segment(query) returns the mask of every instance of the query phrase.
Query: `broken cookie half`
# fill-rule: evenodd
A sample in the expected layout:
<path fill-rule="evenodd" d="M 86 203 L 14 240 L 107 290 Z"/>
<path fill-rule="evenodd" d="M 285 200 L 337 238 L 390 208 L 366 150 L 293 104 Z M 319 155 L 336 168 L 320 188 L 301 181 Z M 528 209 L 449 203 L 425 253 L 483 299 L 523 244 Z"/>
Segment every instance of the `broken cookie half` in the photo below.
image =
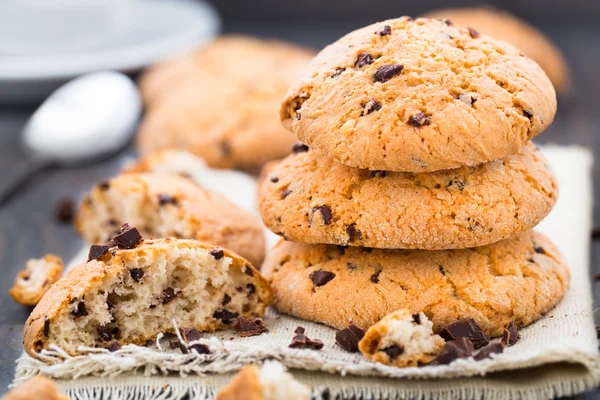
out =
<path fill-rule="evenodd" d="M 193 328 L 199 331 L 212 331 L 230 327 L 240 315 L 250 317 L 261 316 L 274 296 L 269 284 L 249 262 L 230 251 L 191 240 L 169 238 L 143 241 L 135 228 L 124 225 L 123 231 L 107 244 L 91 246 L 89 261 L 74 268 L 66 276 L 51 287 L 34 310 L 26 323 L 24 331 L 24 347 L 32 357 L 53 343 L 72 356 L 84 352 L 86 347 L 110 347 L 115 344 L 142 344 L 162 333 L 175 332 L 175 326 Z"/>
<path fill-rule="evenodd" d="M 359 343 L 359 349 L 364 356 L 373 361 L 396 367 L 411 367 L 429 363 L 435 359 L 445 342 L 443 338 L 433 333 L 433 323 L 427 319 L 424 313 L 412 313 L 405 309 L 400 309 L 388 315 L 374 325 L 369 328 Z"/>
<path fill-rule="evenodd" d="M 293 376 L 278 362 L 274 361 L 268 361 L 259 368 L 254 365 L 244 367 L 233 379 L 231 383 L 223 388 L 217 395 L 216 400 L 307 400 L 311 398 L 311 389 L 295 380 Z"/>

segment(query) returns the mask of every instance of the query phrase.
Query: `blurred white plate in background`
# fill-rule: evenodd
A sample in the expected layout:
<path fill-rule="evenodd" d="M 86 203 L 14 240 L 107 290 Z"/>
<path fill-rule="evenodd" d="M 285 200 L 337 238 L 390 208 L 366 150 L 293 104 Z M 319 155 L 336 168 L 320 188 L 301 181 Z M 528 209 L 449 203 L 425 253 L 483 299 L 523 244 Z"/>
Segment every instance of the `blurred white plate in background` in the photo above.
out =
<path fill-rule="evenodd" d="M 203 1 L 181 0 L 2 0 L 0 4 L 0 103 L 22 103 L 42 100 L 65 81 L 82 74 L 103 70 L 134 71 L 166 58 L 189 51 L 215 36 L 220 28 L 220 19 L 214 8 Z"/>

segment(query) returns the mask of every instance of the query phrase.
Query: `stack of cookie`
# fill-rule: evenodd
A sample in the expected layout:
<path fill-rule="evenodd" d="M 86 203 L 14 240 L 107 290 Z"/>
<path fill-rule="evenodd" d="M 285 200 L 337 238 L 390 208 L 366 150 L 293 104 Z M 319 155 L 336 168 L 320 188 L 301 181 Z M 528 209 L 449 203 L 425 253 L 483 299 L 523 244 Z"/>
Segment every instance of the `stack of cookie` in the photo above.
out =
<path fill-rule="evenodd" d="M 354 31 L 324 49 L 313 60 L 304 77 L 292 85 L 283 101 L 281 115 L 284 125 L 302 141 L 287 158 L 265 170 L 260 186 L 259 201 L 265 225 L 285 239 L 275 246 L 261 267 L 274 286 L 276 307 L 284 313 L 343 329 L 351 321 L 364 330 L 398 308 L 423 313 L 432 321 L 434 331 L 462 319 L 471 318 L 491 337 L 500 335 L 510 322 L 524 327 L 538 319 L 558 302 L 568 286 L 569 273 L 553 243 L 532 229 L 550 212 L 557 198 L 556 181 L 543 156 L 529 140 L 551 125 L 556 109 L 556 95 L 550 80 L 535 62 L 505 42 L 493 40 L 470 28 L 457 28 L 447 20 L 401 18 L 382 22 Z"/>

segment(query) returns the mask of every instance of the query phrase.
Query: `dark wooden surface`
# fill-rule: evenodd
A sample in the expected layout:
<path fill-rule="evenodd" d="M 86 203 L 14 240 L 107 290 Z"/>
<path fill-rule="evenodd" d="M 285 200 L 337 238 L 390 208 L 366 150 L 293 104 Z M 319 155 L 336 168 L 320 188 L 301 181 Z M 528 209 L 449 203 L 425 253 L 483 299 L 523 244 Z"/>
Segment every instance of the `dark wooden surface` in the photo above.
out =
<path fill-rule="evenodd" d="M 21 339 L 22 328 L 30 310 L 14 303 L 7 293 L 16 275 L 28 258 L 41 256 L 50 252 L 69 260 L 83 243 L 70 226 L 56 223 L 52 214 L 58 201 L 65 197 L 79 198 L 92 184 L 117 172 L 119 158 L 133 150 L 127 149 L 116 157 L 94 165 L 68 169 L 55 169 L 43 171 L 31 178 L 27 183 L 0 211 L 0 334 L 0 394 L 4 393 L 13 376 L 15 361 L 22 350 Z M 600 81 L 597 77 L 600 70 L 600 25 L 576 25 L 565 23 L 564 25 L 542 26 L 567 54 L 573 71 L 575 86 L 574 95 L 569 99 L 561 99 L 556 120 L 549 130 L 540 135 L 536 141 L 542 143 L 577 144 L 592 149 L 600 158 Z M 355 23 L 342 22 L 311 26 L 307 29 L 292 29 L 284 24 L 246 25 L 238 22 L 234 25 L 225 24 L 225 30 L 242 32 L 287 39 L 319 48 L 364 23 Z M 22 168 L 22 158 L 18 143 L 19 131 L 35 107 L 15 108 L 0 105 L 0 180 L 9 170 Z M 595 244 L 591 256 L 592 273 L 599 273 L 600 247 Z M 598 390 L 578 397 L 587 399 L 600 398 Z M 596 226 L 600 226 L 600 214 L 596 205 L 594 222 Z M 600 299 L 600 288 L 595 287 L 594 299 Z M 595 197 L 600 199 L 600 186 L 595 185 Z M 597 165 L 594 170 L 594 176 L 600 171 Z"/>

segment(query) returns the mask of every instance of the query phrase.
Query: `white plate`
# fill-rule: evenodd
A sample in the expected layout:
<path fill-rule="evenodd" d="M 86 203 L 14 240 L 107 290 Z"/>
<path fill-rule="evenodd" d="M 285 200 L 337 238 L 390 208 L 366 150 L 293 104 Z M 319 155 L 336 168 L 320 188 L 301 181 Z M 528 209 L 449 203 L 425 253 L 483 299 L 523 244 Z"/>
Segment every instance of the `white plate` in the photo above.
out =
<path fill-rule="evenodd" d="M 60 0 L 60 10 L 50 3 L 32 5 L 30 0 L 0 0 L 0 101 L 14 103 L 42 100 L 65 81 L 82 74 L 102 70 L 134 71 L 166 58 L 191 50 L 215 36 L 220 28 L 220 18 L 213 7 L 201 1 L 179 0 L 150 0 L 136 1 L 120 0 L 88 1 L 83 8 L 80 1 Z"/>

